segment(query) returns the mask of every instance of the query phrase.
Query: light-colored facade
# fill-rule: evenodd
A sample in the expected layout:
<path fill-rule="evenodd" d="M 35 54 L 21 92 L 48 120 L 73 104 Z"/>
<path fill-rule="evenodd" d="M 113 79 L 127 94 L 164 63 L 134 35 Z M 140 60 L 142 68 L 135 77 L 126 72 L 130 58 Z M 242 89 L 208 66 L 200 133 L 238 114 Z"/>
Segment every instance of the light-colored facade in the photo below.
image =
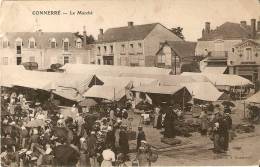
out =
<path fill-rule="evenodd" d="M 102 29 L 98 41 L 95 47 L 96 64 L 120 65 L 125 66 L 155 66 L 155 59 L 156 53 L 159 49 L 160 43 L 167 40 L 176 41 L 182 41 L 182 40 L 162 25 L 158 23 L 151 24 L 145 25 L 136 25 L 138 26 L 133 25 L 133 22 L 129 22 L 127 27 L 124 27 L 108 29 L 104 34 Z"/>
<path fill-rule="evenodd" d="M 77 36 L 73 33 L 67 32 L 46 32 L 38 31 L 36 32 L 7 32 L 3 34 L 0 38 L 0 65 L 19 65 L 26 62 L 36 62 L 39 69 L 46 69 L 50 68 L 50 65 L 58 63 L 62 65 L 68 63 L 90 63 L 94 61 L 93 54 L 92 45 L 86 46 L 83 41 L 85 40 Z"/>
<path fill-rule="evenodd" d="M 236 74 L 244 77 L 254 82 L 255 82 L 260 79 L 260 43 L 259 43 L 254 40 L 247 40 L 245 41 L 240 43 L 236 45 L 235 46 L 234 53 L 229 56 L 228 59 L 229 73 L 232 74 Z"/>

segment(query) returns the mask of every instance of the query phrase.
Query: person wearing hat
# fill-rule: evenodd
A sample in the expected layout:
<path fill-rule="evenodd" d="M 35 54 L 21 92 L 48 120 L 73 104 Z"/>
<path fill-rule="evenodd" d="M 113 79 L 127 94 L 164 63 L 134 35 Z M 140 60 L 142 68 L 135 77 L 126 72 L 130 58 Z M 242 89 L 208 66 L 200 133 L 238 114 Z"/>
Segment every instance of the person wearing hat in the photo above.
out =
<path fill-rule="evenodd" d="M 115 158 L 115 154 L 111 149 L 111 145 L 107 145 L 105 150 L 103 150 L 102 154 L 103 160 L 101 164 L 101 167 L 110 167 L 114 166 L 114 163 L 116 159 Z"/>
<path fill-rule="evenodd" d="M 141 141 L 144 140 L 146 140 L 146 136 L 143 130 L 143 127 L 141 126 L 138 127 L 137 142 L 137 148 L 135 149 L 139 150 L 138 149 L 141 145 Z"/>
<path fill-rule="evenodd" d="M 34 128 L 33 130 L 32 128 L 32 133 L 33 133 L 31 137 L 30 136 L 30 141 L 29 142 L 31 146 L 32 147 L 30 147 L 33 152 L 35 144 L 37 144 L 39 141 L 40 137 L 38 131 L 38 129 Z"/>
<path fill-rule="evenodd" d="M 122 125 L 120 129 L 119 136 L 119 142 L 120 154 L 121 152 L 124 156 L 126 160 L 127 159 L 127 155 L 129 152 L 129 145 L 128 140 L 129 142 L 128 137 L 128 135 L 126 129 L 127 131 L 127 126 L 123 125 Z"/>
<path fill-rule="evenodd" d="M 110 126 L 108 126 L 107 131 L 107 133 L 105 139 L 105 145 L 110 145 L 112 150 L 115 152 L 115 133 L 114 129 Z"/>
<path fill-rule="evenodd" d="M 90 136 L 87 140 L 88 153 L 90 162 L 90 166 L 92 167 L 96 167 L 98 166 L 97 157 L 97 139 L 95 133 L 95 131 L 91 131 Z"/>
<path fill-rule="evenodd" d="M 46 149 L 43 155 L 42 156 L 42 160 L 41 165 L 43 165 L 47 167 L 47 166 L 51 166 L 53 164 L 53 160 L 54 156 L 53 155 L 53 151 L 50 145 L 51 144 L 46 144 Z"/>

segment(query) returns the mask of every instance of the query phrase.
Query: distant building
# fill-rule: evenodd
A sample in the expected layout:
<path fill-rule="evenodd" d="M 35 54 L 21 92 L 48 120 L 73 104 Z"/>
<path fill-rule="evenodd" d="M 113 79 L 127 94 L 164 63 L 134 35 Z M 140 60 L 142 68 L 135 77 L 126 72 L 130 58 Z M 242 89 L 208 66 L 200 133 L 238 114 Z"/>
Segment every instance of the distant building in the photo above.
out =
<path fill-rule="evenodd" d="M 89 63 L 94 62 L 93 54 L 92 51 L 93 45 L 86 45 L 85 40 L 86 32 L 84 31 L 83 39 L 73 33 L 69 32 L 43 32 L 40 30 L 36 32 L 7 32 L 3 34 L 0 38 L 0 65 L 19 65 L 23 63 L 32 62 L 37 62 L 39 69 L 45 69 L 50 68 L 50 65 L 58 63 L 62 65 L 68 63 Z"/>
<path fill-rule="evenodd" d="M 183 41 L 165 27 L 159 23 L 146 24 L 140 25 L 136 25 L 132 22 L 128 22 L 128 26 L 123 27 L 111 28 L 103 32 L 103 29 L 100 29 L 100 34 L 99 34 L 95 49 L 96 64 L 116 65 L 131 66 L 155 66 L 155 57 L 156 53 L 159 49 L 160 43 L 167 40 L 172 41 Z"/>
<path fill-rule="evenodd" d="M 236 52 L 236 47 L 245 41 L 249 39 L 256 41 L 256 42 L 260 40 L 260 21 L 258 21 L 256 26 L 256 19 L 251 19 L 251 23 L 249 26 L 245 21 L 241 21 L 240 24 L 238 23 L 225 22 L 225 23 L 217 27 L 213 31 L 210 27 L 210 23 L 208 22 L 205 23 L 205 27 L 202 31 L 202 37 L 198 41 L 196 49 L 196 55 L 206 57 L 200 63 L 200 67 L 202 71 L 208 67 L 227 67 L 227 70 L 221 70 L 224 72 L 234 73 L 233 68 L 234 65 L 239 58 L 234 58 L 238 56 Z M 229 70 L 229 66 L 231 66 L 230 68 Z"/>
<path fill-rule="evenodd" d="M 156 65 L 157 67 L 168 68 L 173 69 L 173 72 L 174 74 L 176 70 L 176 74 L 181 72 L 181 67 L 183 64 L 187 64 L 193 62 L 191 61 L 196 61 L 195 52 L 196 42 L 178 41 L 166 41 L 163 43 L 161 43 L 161 45 L 157 53 L 156 54 Z"/>
<path fill-rule="evenodd" d="M 260 79 L 260 43 L 255 40 L 250 39 L 242 42 L 234 46 L 234 54 L 230 55 L 228 60 L 229 72 L 231 74 L 236 74 L 244 77 L 254 82 L 255 82 Z"/>

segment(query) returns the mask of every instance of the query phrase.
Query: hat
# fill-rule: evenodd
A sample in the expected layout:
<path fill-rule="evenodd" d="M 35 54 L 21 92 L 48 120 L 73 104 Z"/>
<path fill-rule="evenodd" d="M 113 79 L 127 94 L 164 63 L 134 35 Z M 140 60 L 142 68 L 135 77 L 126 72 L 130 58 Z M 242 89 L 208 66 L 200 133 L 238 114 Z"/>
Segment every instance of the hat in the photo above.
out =
<path fill-rule="evenodd" d="M 110 126 L 108 126 L 107 129 L 108 131 L 112 131 L 112 127 Z"/>
<path fill-rule="evenodd" d="M 4 121 L 3 119 L 3 124 L 7 124 L 8 122 L 8 120 L 6 118 Z"/>
<path fill-rule="evenodd" d="M 46 119 L 45 121 L 46 123 L 50 123 L 51 121 L 51 119 Z"/>
<path fill-rule="evenodd" d="M 121 111 L 125 112 L 128 110 L 124 109 Z"/>
<path fill-rule="evenodd" d="M 49 154 L 53 151 L 52 150 L 51 148 L 47 148 L 45 152 L 45 154 Z"/>
<path fill-rule="evenodd" d="M 13 120 L 9 125 L 15 125 L 16 124 Z"/>
<path fill-rule="evenodd" d="M 118 108 L 115 109 L 120 111 L 120 109 Z"/>
<path fill-rule="evenodd" d="M 84 136 L 83 138 L 82 136 L 80 139 L 81 142 L 84 142 L 85 140 Z"/>
<path fill-rule="evenodd" d="M 148 144 L 147 143 L 145 140 L 141 140 L 141 144 L 142 143 Z"/>
<path fill-rule="evenodd" d="M 117 120 L 117 123 L 121 123 L 122 121 L 119 117 Z"/>
<path fill-rule="evenodd" d="M 36 102 L 35 105 L 40 105 L 41 103 L 40 102 Z"/>
<path fill-rule="evenodd" d="M 30 159 L 33 161 L 39 159 L 35 156 Z"/>
<path fill-rule="evenodd" d="M 95 131 L 91 131 L 91 134 L 95 134 Z"/>
<path fill-rule="evenodd" d="M 19 154 L 22 154 L 26 152 L 28 150 L 26 149 L 21 149 L 19 152 Z"/>
<path fill-rule="evenodd" d="M 61 119 L 63 119 L 64 117 L 61 113 L 59 117 Z"/>
<path fill-rule="evenodd" d="M 32 151 L 30 150 L 26 152 L 26 155 L 28 155 L 32 154 Z"/>

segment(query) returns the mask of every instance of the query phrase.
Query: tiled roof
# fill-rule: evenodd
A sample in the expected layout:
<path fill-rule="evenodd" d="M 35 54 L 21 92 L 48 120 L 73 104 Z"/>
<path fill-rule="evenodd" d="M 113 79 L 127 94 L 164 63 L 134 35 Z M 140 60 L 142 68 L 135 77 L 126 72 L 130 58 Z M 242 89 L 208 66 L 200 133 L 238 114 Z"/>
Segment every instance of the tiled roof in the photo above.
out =
<path fill-rule="evenodd" d="M 126 26 L 124 27 L 111 28 L 105 31 L 101 40 L 98 40 L 98 42 L 114 42 L 125 41 L 140 40 L 144 39 L 155 27 L 155 26 L 160 23 L 152 23 L 152 24 L 134 25 L 131 27 Z"/>
<path fill-rule="evenodd" d="M 55 39 L 57 44 L 57 48 L 61 48 L 62 46 L 62 41 L 67 38 L 69 39 L 70 46 L 71 48 L 75 48 L 75 40 L 78 38 L 74 33 L 70 32 L 6 32 L 0 39 L 3 38 L 7 38 L 9 42 L 9 47 L 14 48 L 15 46 L 15 42 L 17 38 L 21 38 L 23 42 L 23 46 L 24 48 L 28 48 L 30 38 L 34 38 L 36 43 L 36 48 L 48 48 L 50 40 L 53 38 Z"/>
<path fill-rule="evenodd" d="M 244 26 L 246 27 L 242 27 L 239 23 L 225 22 L 225 23 L 218 27 L 214 30 L 213 30 L 208 34 L 204 34 L 206 35 L 198 40 L 212 40 L 220 38 L 223 39 L 237 39 L 246 38 L 250 38 L 250 30 L 251 26 L 249 25 Z"/>
<path fill-rule="evenodd" d="M 172 48 L 174 52 L 176 52 L 179 56 L 183 58 L 186 57 L 184 58 L 190 57 L 194 57 L 195 55 L 196 42 L 180 41 L 166 41 L 160 49 L 164 48 L 162 47 L 166 45 L 167 45 L 171 48 Z"/>

